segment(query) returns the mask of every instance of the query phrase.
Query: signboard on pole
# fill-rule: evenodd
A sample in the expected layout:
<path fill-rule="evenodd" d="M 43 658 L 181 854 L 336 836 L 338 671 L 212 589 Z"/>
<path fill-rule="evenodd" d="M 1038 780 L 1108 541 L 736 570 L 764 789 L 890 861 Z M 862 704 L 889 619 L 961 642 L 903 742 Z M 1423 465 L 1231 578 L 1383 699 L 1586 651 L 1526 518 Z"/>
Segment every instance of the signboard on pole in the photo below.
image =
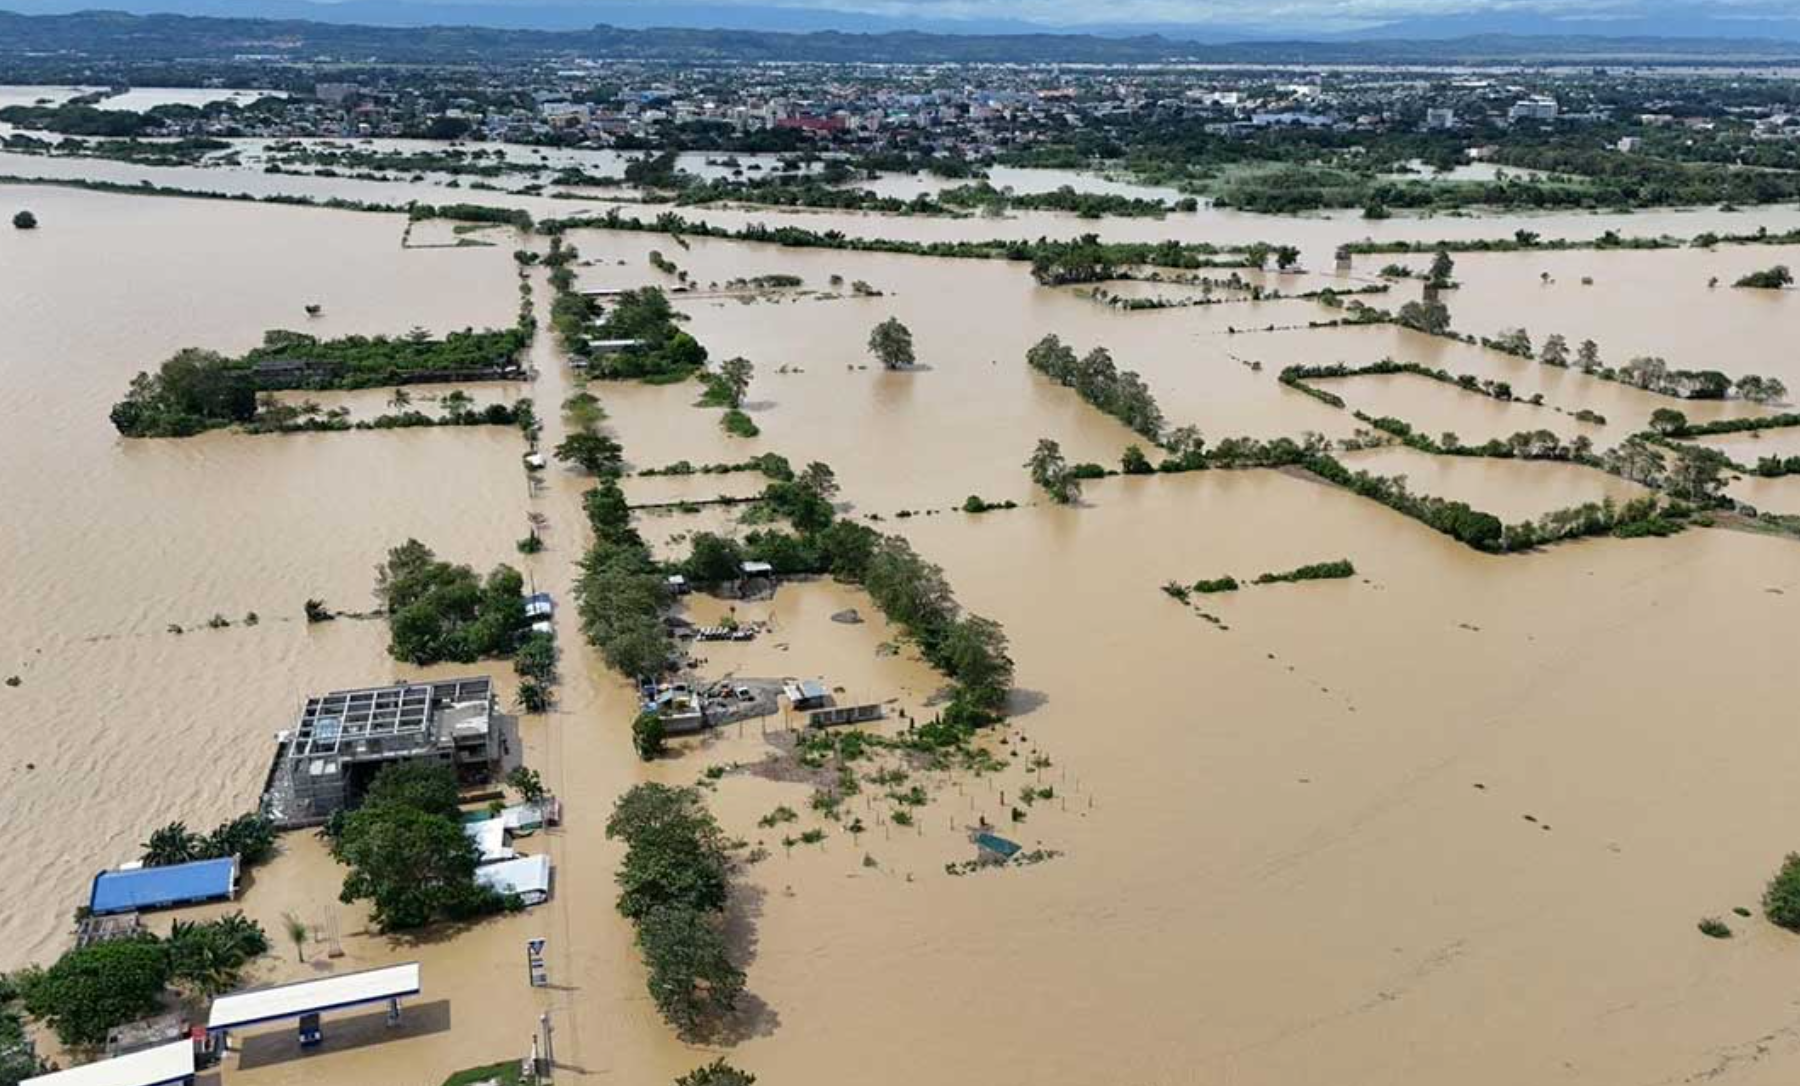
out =
<path fill-rule="evenodd" d="M 534 938 L 527 941 L 528 976 L 531 987 L 547 987 L 547 970 L 542 953 L 548 941 L 543 938 Z"/>

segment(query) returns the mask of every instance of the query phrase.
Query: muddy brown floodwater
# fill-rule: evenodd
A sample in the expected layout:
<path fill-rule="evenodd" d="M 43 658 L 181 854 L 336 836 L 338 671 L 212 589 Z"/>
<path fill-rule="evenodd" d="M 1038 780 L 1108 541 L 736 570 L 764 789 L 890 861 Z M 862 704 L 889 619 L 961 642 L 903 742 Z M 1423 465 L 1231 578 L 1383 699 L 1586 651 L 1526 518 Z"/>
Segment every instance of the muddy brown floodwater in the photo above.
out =
<path fill-rule="evenodd" d="M 341 874 L 313 836 L 290 834 L 238 903 L 275 932 L 285 911 L 335 934 L 341 957 L 280 947 L 252 969 L 257 982 L 418 959 L 426 988 L 399 1031 L 355 1018 L 319 1053 L 298 1056 L 283 1027 L 246 1035 L 225 1068 L 230 1083 L 436 1086 L 452 1070 L 523 1056 L 540 1013 L 556 1025 L 559 1081 L 662 1083 L 720 1053 L 772 1083 L 1039 1083 L 1787 1083 L 1800 1073 L 1800 1027 L 1791 996 L 1800 938 L 1736 915 L 1800 839 L 1800 738 L 1786 709 L 1800 560 L 1792 539 L 1707 528 L 1660 540 L 1594 540 L 1505 557 L 1484 556 L 1351 493 L 1272 471 L 1098 479 L 1075 508 L 1046 504 L 1020 466 L 1039 437 L 1108 466 L 1138 437 L 1024 366 L 1024 350 L 1048 331 L 1143 374 L 1172 423 L 1197 423 L 1208 436 L 1350 435 L 1355 419 L 1275 382 L 1283 365 L 1397 358 L 1509 383 L 1548 406 L 1500 402 L 1410 376 L 1329 381 L 1352 406 L 1476 440 L 1540 427 L 1610 448 L 1671 400 L 1467 345 L 1382 327 L 1307 329 L 1333 312 L 1304 299 L 1126 312 L 1032 282 L 1024 267 L 575 230 L 584 287 L 673 286 L 646 262 L 656 248 L 702 285 L 780 272 L 805 286 L 752 299 L 704 289 L 676 302 L 714 358 L 750 358 L 755 439 L 728 437 L 692 386 L 593 385 L 633 468 L 739 461 L 764 451 L 835 467 L 848 516 L 876 516 L 944 568 L 964 605 L 1005 625 L 1018 671 L 1012 717 L 982 742 L 1003 768 L 986 777 L 913 768 L 928 801 L 899 821 L 900 801 L 867 787 L 835 822 L 810 808 L 811 785 L 744 770 L 790 742 L 784 717 L 745 721 L 645 766 L 629 750 L 633 695 L 581 640 L 572 604 L 588 480 L 555 466 L 529 490 L 514 431 L 484 428 L 123 442 L 105 416 L 133 373 L 188 345 L 242 351 L 270 327 L 370 334 L 508 324 L 518 301 L 511 249 L 541 241 L 495 233 L 492 247 L 402 249 L 398 216 L 6 186 L 5 205 L 33 207 L 44 227 L 0 236 L 0 442 L 7 516 L 0 601 L 0 707 L 0 886 L 0 969 L 53 959 L 94 870 L 126 860 L 161 822 L 207 826 L 254 803 L 273 737 L 308 692 L 416 676 L 492 671 L 511 704 L 509 665 L 408 670 L 388 659 L 380 622 L 303 623 L 302 600 L 362 609 L 384 549 L 411 535 L 479 569 L 511 561 L 560 600 L 561 679 L 553 712 L 518 721 L 525 754 L 566 804 L 566 825 L 522 843 L 557 865 L 550 904 L 464 929 L 390 940 L 336 898 Z M 1799 381 L 1780 331 L 1800 320 L 1800 297 L 1705 290 L 1705 279 L 1779 254 L 1727 249 L 1459 258 L 1458 326 L 1594 337 L 1615 363 L 1634 353 Z M 638 780 L 693 783 L 715 768 L 706 794 L 727 831 L 764 855 L 745 867 L 729 925 L 752 995 L 729 1043 L 704 1049 L 677 1041 L 650 1004 L 630 930 L 611 908 L 619 849 L 602 834 L 611 801 Z M 689 600 L 689 617 L 768 623 L 756 641 L 701 646 L 710 678 L 815 678 L 888 710 L 883 733 L 928 713 L 942 683 L 854 586 L 785 584 L 770 601 Z M 799 215 L 793 221 L 908 236 L 1086 230 L 1158 238 L 1199 228 L 1303 243 L 1316 270 L 1339 242 L 1366 234 L 1655 233 L 1739 228 L 1749 216 L 1668 211 L 1638 218 L 1282 219 L 1209 213 L 1150 224 L 1019 216 L 1001 223 Z M 1514 519 L 1637 489 L 1570 464 L 1451 460 L 1388 447 L 1347 460 Z M 1173 600 L 1159 586 L 1341 558 L 1356 577 Z M 555 443 L 572 380 L 550 335 L 538 336 L 529 386 L 471 389 L 482 400 L 534 396 Z M 633 502 L 667 504 L 754 493 L 758 476 L 628 477 Z M 981 819 L 1052 857 L 1036 865 L 953 876 Z M 742 531 L 730 506 L 640 512 L 645 537 L 667 556 L 694 530 Z M 866 354 L 868 328 L 891 315 L 913 328 L 921 366 L 883 373 Z M 527 987 L 521 944 L 548 937 L 552 988 Z M 402 200 L 409 186 L 304 180 L 310 189 Z M 516 554 L 528 511 L 545 517 L 545 552 Z M 1734 457 L 1792 444 L 1775 431 L 1729 443 Z M 1021 506 L 979 516 L 954 511 L 970 493 Z M 1695 420 L 1775 409 L 1681 403 Z M 1710 941 L 1694 929 L 1701 916 L 1725 916 L 1737 937 Z M 371 391 L 331 398 L 361 415 L 382 407 Z M 1740 480 L 1733 493 L 1774 492 L 1790 480 Z M 714 208 L 719 222 L 778 216 Z M 191 170 L 224 186 L 254 175 Z M 758 825 L 783 805 L 795 823 Z"/>

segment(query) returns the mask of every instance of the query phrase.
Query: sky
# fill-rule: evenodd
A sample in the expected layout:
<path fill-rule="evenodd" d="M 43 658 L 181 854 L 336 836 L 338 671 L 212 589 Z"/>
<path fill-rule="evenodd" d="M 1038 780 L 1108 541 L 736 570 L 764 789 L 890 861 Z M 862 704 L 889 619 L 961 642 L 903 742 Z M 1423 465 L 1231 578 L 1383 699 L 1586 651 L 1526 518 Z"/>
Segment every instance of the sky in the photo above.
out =
<path fill-rule="evenodd" d="M 863 15 L 905 24 L 985 23 L 990 25 L 1027 24 L 1049 27 L 1261 26 L 1323 31 L 1356 29 L 1395 22 L 1442 21 L 1479 23 L 1475 30 L 1567 26 L 1573 33 L 1613 24 L 1633 32 L 1691 33 L 1693 27 L 1745 25 L 1748 34 L 1773 24 L 1800 33 L 1800 0 L 1100 0 L 734 0 L 466 0 L 488 6 L 553 4 L 618 11 L 623 8 L 656 12 L 694 5 L 711 11 L 783 9 Z"/>
<path fill-rule="evenodd" d="M 0 0 L 0 9 L 31 12 L 110 8 L 139 12 L 310 18 L 389 25 L 448 23 L 564 29 L 604 22 L 620 26 L 705 26 L 784 30 L 844 29 L 874 31 L 901 29 L 986 33 L 1047 30 L 1117 33 L 1187 31 L 1211 40 L 1268 36 L 1305 38 L 1348 33 L 1374 37 L 1453 37 L 1471 33 L 1588 34 L 1800 39 L 1800 0 Z"/>

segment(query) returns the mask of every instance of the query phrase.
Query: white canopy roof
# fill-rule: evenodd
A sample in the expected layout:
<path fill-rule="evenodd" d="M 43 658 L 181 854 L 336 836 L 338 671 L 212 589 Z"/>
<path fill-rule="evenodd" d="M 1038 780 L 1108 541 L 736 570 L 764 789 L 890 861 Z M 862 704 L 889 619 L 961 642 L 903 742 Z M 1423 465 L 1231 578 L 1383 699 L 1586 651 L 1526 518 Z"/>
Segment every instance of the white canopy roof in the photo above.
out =
<path fill-rule="evenodd" d="M 181 1083 L 196 1072 L 193 1041 L 184 1039 L 110 1059 L 23 1080 L 21 1086 L 164 1086 Z"/>
<path fill-rule="evenodd" d="M 476 845 L 480 853 L 479 864 L 485 864 L 511 859 L 517 854 L 505 844 L 505 836 L 508 825 L 504 818 L 490 818 L 485 820 L 463 824 L 465 833 Z"/>
<path fill-rule="evenodd" d="M 548 900 L 550 890 L 551 864 L 548 855 L 533 855 L 479 867 L 476 872 L 477 880 L 501 894 L 518 894 L 527 905 L 538 904 Z"/>
<path fill-rule="evenodd" d="M 244 991 L 220 997 L 212 1003 L 208 1026 L 210 1030 L 229 1029 L 376 1002 L 398 997 L 418 994 L 420 990 L 420 966 L 416 962 L 274 987 Z"/>

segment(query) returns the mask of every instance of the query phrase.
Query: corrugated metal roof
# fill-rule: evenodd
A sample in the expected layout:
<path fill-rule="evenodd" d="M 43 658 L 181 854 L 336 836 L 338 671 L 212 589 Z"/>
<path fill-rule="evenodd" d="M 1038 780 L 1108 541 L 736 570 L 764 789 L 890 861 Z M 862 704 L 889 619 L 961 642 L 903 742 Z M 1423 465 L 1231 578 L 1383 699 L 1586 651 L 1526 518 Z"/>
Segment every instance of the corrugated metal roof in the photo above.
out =
<path fill-rule="evenodd" d="M 90 911 L 96 915 L 162 907 L 182 903 L 228 898 L 234 894 L 237 864 L 236 858 L 228 857 L 174 865 L 102 872 L 95 876 L 90 897 Z"/>

